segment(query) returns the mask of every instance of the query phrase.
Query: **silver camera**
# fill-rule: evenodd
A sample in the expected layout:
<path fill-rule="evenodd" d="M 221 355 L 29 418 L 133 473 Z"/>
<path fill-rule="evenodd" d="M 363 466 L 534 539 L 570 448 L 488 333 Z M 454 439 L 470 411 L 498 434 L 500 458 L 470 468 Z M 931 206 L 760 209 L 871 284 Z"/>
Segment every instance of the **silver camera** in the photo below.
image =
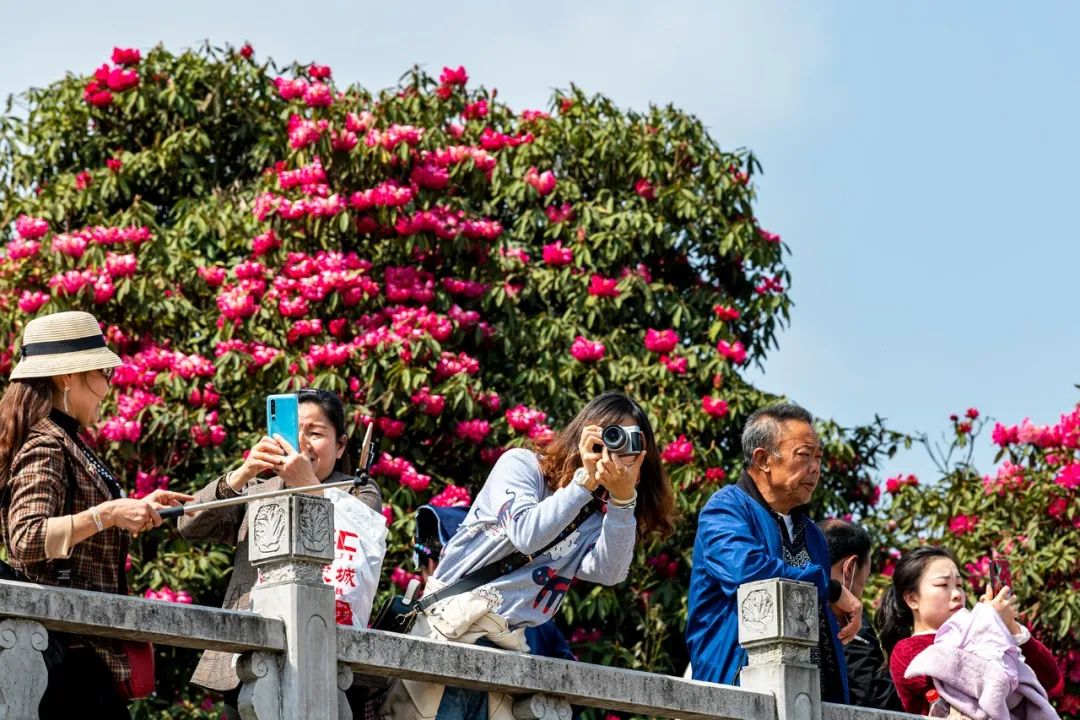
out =
<path fill-rule="evenodd" d="M 603 428 L 601 436 L 604 445 L 612 455 L 635 455 L 642 452 L 644 448 L 644 438 L 640 427 L 636 425 L 628 426 L 610 425 Z"/>

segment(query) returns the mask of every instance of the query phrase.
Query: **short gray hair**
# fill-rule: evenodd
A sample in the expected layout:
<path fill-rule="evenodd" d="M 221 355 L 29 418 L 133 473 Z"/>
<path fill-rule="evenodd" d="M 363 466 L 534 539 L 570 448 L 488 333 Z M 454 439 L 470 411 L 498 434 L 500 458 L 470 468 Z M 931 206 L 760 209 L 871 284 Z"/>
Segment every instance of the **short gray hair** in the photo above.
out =
<path fill-rule="evenodd" d="M 803 407 L 792 403 L 778 403 L 760 409 L 752 413 L 746 421 L 741 437 L 741 445 L 745 467 L 752 465 L 754 449 L 761 447 L 771 453 L 776 453 L 778 449 L 779 437 L 782 423 L 790 420 L 801 421 L 813 425 L 814 416 Z"/>

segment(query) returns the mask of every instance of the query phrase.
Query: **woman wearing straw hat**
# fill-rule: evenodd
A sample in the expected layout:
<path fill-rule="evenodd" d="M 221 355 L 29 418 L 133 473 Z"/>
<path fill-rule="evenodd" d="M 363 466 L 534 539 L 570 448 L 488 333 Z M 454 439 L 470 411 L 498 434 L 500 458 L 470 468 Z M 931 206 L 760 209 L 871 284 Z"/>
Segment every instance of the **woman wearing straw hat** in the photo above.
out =
<path fill-rule="evenodd" d="M 0 519 L 11 565 L 21 578 L 30 582 L 121 594 L 127 594 L 125 564 L 130 536 L 154 528 L 162 522 L 156 510 L 191 498 L 186 495 L 160 489 L 143 499 L 127 499 L 115 475 L 81 438 L 78 430 L 97 424 L 101 403 L 110 390 L 109 379 L 121 361 L 107 346 L 96 318 L 86 312 L 62 312 L 35 318 L 25 328 L 18 362 L 0 402 Z M 67 636 L 50 660 L 49 683 L 40 708 L 40 717 L 128 718 L 127 703 L 120 687 L 130 678 L 131 665 L 117 641 Z"/>

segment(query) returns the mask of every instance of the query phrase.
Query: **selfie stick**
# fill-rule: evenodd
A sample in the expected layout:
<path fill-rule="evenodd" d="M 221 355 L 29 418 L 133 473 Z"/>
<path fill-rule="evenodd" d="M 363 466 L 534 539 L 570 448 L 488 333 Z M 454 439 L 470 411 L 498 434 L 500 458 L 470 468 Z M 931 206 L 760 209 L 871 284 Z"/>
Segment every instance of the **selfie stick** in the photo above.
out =
<path fill-rule="evenodd" d="M 361 470 L 354 478 L 343 481 L 291 488 L 261 493 L 254 493 L 233 498 L 197 503 L 191 503 L 181 506 L 167 508 L 158 511 L 160 518 L 165 519 L 207 510 L 242 505 L 257 500 L 262 500 L 289 495 L 320 491 L 330 488 L 352 488 L 366 485 L 370 479 L 370 471 L 377 455 L 372 439 L 374 422 L 367 427 L 360 459 Z"/>

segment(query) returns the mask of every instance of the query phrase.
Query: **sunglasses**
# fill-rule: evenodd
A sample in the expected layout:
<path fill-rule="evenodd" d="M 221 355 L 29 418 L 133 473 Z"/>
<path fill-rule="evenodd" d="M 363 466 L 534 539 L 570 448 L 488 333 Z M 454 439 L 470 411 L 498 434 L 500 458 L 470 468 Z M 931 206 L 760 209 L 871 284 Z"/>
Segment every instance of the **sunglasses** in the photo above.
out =
<path fill-rule="evenodd" d="M 107 382 L 111 382 L 111 380 L 114 374 L 115 368 L 110 367 L 108 368 L 101 368 L 100 371 L 105 378 Z"/>

